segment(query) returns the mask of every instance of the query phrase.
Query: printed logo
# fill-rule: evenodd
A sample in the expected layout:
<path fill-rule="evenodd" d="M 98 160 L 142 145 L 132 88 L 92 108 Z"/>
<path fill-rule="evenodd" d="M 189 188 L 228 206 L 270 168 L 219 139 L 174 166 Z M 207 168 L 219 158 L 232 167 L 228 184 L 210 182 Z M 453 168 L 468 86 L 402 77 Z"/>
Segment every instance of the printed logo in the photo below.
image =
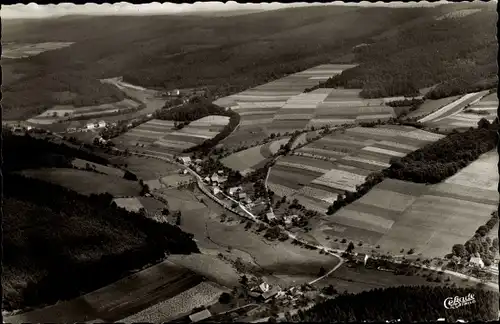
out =
<path fill-rule="evenodd" d="M 475 299 L 474 295 L 471 293 L 464 297 L 454 296 L 456 297 L 449 297 L 445 299 L 444 303 L 444 307 L 447 309 L 456 309 L 463 306 L 472 304 L 476 302 Z"/>

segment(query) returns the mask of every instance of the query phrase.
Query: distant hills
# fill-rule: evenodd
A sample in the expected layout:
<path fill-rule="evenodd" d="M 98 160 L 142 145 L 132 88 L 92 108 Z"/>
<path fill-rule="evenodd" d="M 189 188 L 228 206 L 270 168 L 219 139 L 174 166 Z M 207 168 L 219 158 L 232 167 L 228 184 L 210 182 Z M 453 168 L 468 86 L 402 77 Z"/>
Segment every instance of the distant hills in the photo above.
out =
<path fill-rule="evenodd" d="M 5 20 L 3 28 L 3 40 L 22 43 L 51 42 L 76 42 L 68 47 L 20 60 L 6 60 L 2 62 L 4 71 L 3 104 L 4 118 L 27 118 L 55 104 L 69 104 L 52 93 L 71 92 L 75 101 L 86 100 L 97 104 L 120 99 L 121 95 L 116 89 L 101 84 L 98 79 L 123 75 L 125 81 L 151 88 L 184 88 L 209 85 L 213 95 L 227 95 L 319 64 L 360 62 L 360 67 L 344 72 L 336 82 L 341 85 L 361 87 L 371 97 L 395 92 L 389 88 L 406 88 L 393 85 L 401 80 L 408 80 L 418 88 L 448 82 L 461 89 L 482 82 L 488 86 L 496 81 L 496 6 L 487 3 L 475 4 L 467 3 L 430 7 L 409 8 L 343 7 L 337 6 L 292 8 L 225 17 L 183 15 L 110 17 L 71 16 L 20 23 L 15 20 Z M 436 20 L 450 12 L 480 8 L 469 15 L 447 15 L 452 18 Z M 352 49 L 362 43 L 370 45 Z"/>

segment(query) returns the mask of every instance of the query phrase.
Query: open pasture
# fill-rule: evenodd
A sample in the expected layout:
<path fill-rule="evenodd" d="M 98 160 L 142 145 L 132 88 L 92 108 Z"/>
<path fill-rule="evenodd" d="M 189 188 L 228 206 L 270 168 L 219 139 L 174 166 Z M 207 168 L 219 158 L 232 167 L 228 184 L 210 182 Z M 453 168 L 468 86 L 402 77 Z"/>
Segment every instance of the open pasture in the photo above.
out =
<path fill-rule="evenodd" d="M 179 167 L 173 164 L 168 163 L 165 161 L 158 160 L 153 158 L 149 158 L 136 156 L 128 156 L 126 157 L 120 157 L 115 161 L 111 161 L 114 163 L 125 164 L 127 169 L 128 170 L 136 175 L 140 179 L 144 180 L 157 179 L 177 171 Z"/>
<path fill-rule="evenodd" d="M 76 158 L 71 162 L 73 166 L 80 169 L 84 169 L 88 167 L 95 169 L 97 172 L 105 174 L 119 177 L 123 177 L 125 172 L 122 170 L 117 168 L 111 167 L 88 161 Z"/>
<path fill-rule="evenodd" d="M 48 168 L 44 169 L 37 169 L 23 170 L 21 173 L 26 176 L 56 184 L 85 195 L 106 193 L 106 192 L 116 197 L 123 197 L 138 196 L 141 189 L 138 182 L 126 180 L 120 177 L 80 170 L 63 168 Z"/>
<path fill-rule="evenodd" d="M 409 153 L 443 137 L 443 136 L 409 127 L 401 126 L 388 125 L 368 128 L 358 127 L 348 129 L 343 133 L 332 133 L 295 150 L 292 155 L 279 159 L 271 169 L 268 186 L 277 186 L 280 192 L 288 192 L 283 187 L 289 187 L 289 192 L 319 199 L 330 203 L 337 198 L 338 194 L 347 191 L 355 191 L 357 186 L 363 184 L 367 176 L 373 172 L 380 171 L 390 166 L 389 161 L 394 157 L 404 157 Z M 315 172 L 319 176 L 312 178 Z M 296 197 L 300 202 L 301 196 Z M 318 191 L 312 190 L 311 187 Z"/>
<path fill-rule="evenodd" d="M 415 254 L 421 253 L 426 257 L 442 257 L 449 252 L 454 244 L 462 244 L 473 236 L 478 227 L 486 223 L 498 206 L 498 193 L 496 189 L 498 182 L 497 172 L 491 172 L 499 162 L 495 151 L 486 154 L 444 182 L 436 185 L 425 185 L 391 179 L 386 179 L 356 201 L 341 209 L 332 215 L 323 217 L 316 229 L 316 237 L 327 236 L 356 241 L 361 241 L 373 247 L 380 246 L 381 251 L 399 255 L 401 249 L 414 249 Z"/>

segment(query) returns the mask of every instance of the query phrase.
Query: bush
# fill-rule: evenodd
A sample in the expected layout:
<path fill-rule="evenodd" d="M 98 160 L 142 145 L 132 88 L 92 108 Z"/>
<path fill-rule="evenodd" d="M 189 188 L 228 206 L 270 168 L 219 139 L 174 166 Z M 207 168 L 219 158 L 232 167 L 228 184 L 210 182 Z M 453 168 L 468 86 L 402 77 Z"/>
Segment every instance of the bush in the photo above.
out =
<path fill-rule="evenodd" d="M 229 304 L 231 302 L 232 298 L 233 297 L 229 294 L 230 293 L 224 292 L 220 295 L 219 299 L 219 303 L 224 304 Z"/>

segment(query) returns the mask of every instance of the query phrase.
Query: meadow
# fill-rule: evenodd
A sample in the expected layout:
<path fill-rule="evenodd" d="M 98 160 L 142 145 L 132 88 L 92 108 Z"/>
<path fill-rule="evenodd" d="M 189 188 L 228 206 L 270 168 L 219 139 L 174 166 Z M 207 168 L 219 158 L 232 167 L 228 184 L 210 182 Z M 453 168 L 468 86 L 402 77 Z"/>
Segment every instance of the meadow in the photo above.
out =
<path fill-rule="evenodd" d="M 347 191 L 354 192 L 358 186 L 364 183 L 367 176 L 374 172 L 382 170 L 390 166 L 390 162 L 393 157 L 401 157 L 439 139 L 444 136 L 405 126 L 385 125 L 371 128 L 365 127 L 358 127 L 350 128 L 344 131 L 338 131 L 311 142 L 294 150 L 291 155 L 278 159 L 277 163 L 271 168 L 268 184 L 278 197 L 285 194 L 289 199 L 294 198 L 308 205 L 314 210 L 325 212 L 324 203 L 331 203 L 336 200 L 339 194 L 343 194 Z"/>
<path fill-rule="evenodd" d="M 495 170 L 499 159 L 495 151 L 486 154 L 442 183 L 431 185 L 420 184 L 391 179 L 384 180 L 359 199 L 339 210 L 331 216 L 323 217 L 317 226 L 316 238 L 322 242 L 321 237 L 330 236 L 330 238 L 345 239 L 363 243 L 363 249 L 374 249 L 390 253 L 395 255 L 413 249 L 414 253 L 428 257 L 443 257 L 450 252 L 452 246 L 466 241 L 473 236 L 478 227 L 486 223 L 498 206 L 498 174 Z"/>

